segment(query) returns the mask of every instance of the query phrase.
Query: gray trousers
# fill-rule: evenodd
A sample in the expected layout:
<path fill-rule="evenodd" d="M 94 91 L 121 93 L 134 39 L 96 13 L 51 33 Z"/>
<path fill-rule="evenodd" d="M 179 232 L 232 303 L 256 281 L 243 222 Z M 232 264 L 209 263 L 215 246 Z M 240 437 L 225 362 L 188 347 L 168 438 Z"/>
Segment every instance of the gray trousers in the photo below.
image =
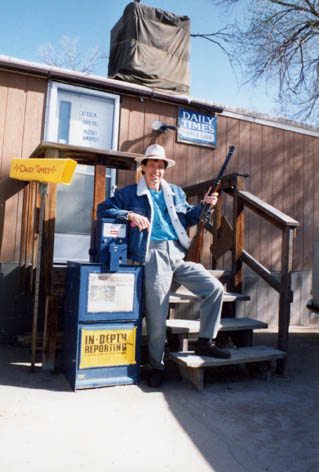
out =
<path fill-rule="evenodd" d="M 185 249 L 176 241 L 165 241 L 163 242 L 151 242 L 144 270 L 144 286 L 145 308 L 148 342 L 149 362 L 152 367 L 163 370 L 165 365 L 163 361 L 166 337 L 166 319 L 168 314 L 170 289 L 173 280 L 184 286 L 202 299 L 200 303 L 200 331 L 199 336 L 212 339 L 216 338 L 220 325 L 220 320 L 223 298 L 223 285 L 200 264 L 184 261 Z"/>

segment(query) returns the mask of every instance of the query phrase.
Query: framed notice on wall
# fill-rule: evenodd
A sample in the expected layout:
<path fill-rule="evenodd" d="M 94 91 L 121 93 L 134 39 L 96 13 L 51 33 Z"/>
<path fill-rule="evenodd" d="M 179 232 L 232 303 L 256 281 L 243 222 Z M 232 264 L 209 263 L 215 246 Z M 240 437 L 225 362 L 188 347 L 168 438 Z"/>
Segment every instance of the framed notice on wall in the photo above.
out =
<path fill-rule="evenodd" d="M 178 118 L 178 128 L 177 141 L 185 143 L 211 147 L 215 148 L 217 140 L 217 121 L 216 116 L 203 113 L 187 109 L 179 109 Z"/>
<path fill-rule="evenodd" d="M 119 96 L 96 90 L 55 82 L 50 82 L 48 92 L 48 100 L 46 117 L 45 140 L 60 143 L 93 148 L 103 150 L 117 149 L 119 114 L 120 98 Z"/>

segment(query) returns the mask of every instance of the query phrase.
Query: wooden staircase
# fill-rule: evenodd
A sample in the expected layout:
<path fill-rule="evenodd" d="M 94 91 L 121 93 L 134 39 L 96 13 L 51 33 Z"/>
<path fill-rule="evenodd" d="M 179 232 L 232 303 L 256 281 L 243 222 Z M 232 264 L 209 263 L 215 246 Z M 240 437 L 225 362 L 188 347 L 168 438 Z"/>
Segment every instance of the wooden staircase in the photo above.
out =
<path fill-rule="evenodd" d="M 232 214 L 232 225 L 221 215 L 222 205 L 220 197 L 214 213 L 214 225 L 207 224 L 207 230 L 213 234 L 212 255 L 212 267 L 216 270 L 217 262 L 227 251 L 231 251 L 231 267 L 230 271 L 214 270 L 213 275 L 220 279 L 226 288 L 224 298 L 222 317 L 218 340 L 222 347 L 228 348 L 233 356 L 229 359 L 218 359 L 196 355 L 189 344 L 197 338 L 199 331 L 199 319 L 186 320 L 178 319 L 170 315 L 167 321 L 167 337 L 170 350 L 169 357 L 178 364 L 182 376 L 185 380 L 190 381 L 197 390 L 202 390 L 204 385 L 204 371 L 206 367 L 215 367 L 223 365 L 244 364 L 263 362 L 270 367 L 273 361 L 277 360 L 277 373 L 283 373 L 286 365 L 290 314 L 290 304 L 293 299 L 291 284 L 293 241 L 295 230 L 299 223 L 244 189 L 242 177 L 248 177 L 238 173 L 223 177 L 220 189 L 233 198 Z M 267 346 L 253 346 L 253 330 L 267 328 L 267 324 L 254 319 L 237 317 L 236 308 L 239 303 L 250 298 L 242 293 L 243 269 L 244 263 L 275 290 L 279 293 L 278 322 L 278 336 L 277 349 Z M 244 211 L 246 207 L 281 231 L 281 269 L 279 278 L 273 276 L 271 272 L 244 249 Z M 170 306 L 174 308 L 179 304 L 194 304 L 200 299 L 183 287 L 179 287 L 177 291 L 170 293 Z M 211 182 L 207 181 L 184 189 L 188 198 L 193 197 L 202 198 Z"/>
<path fill-rule="evenodd" d="M 195 355 L 190 346 L 191 342 L 197 339 L 200 327 L 199 319 L 190 320 L 170 318 L 166 321 L 168 343 L 170 351 L 169 355 L 170 359 L 178 364 L 179 370 L 183 379 L 189 382 L 200 392 L 204 386 L 204 372 L 205 368 L 229 365 L 263 362 L 270 368 L 273 360 L 286 358 L 286 352 L 267 346 L 253 346 L 253 330 L 267 328 L 267 323 L 250 318 L 237 318 L 234 308 L 238 302 L 250 299 L 247 295 L 225 291 L 223 303 L 223 311 L 227 313 L 227 317 L 222 315 L 218 339 L 220 345 L 227 348 L 232 354 L 231 359 L 221 359 Z M 199 302 L 201 299 L 182 286 L 170 294 L 170 302 L 175 308 L 177 304 L 194 303 Z M 212 275 L 225 281 L 224 272 L 211 270 Z M 227 307 L 228 303 L 232 306 Z"/>

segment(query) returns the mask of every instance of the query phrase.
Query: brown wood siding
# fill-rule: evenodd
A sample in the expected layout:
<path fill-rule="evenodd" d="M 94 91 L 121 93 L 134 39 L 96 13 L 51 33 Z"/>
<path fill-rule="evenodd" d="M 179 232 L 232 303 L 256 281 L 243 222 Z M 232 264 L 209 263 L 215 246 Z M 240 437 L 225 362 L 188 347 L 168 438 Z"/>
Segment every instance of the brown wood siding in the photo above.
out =
<path fill-rule="evenodd" d="M 284 148 L 283 143 L 284 135 L 283 130 L 273 128 L 273 156 L 271 170 L 272 200 L 273 204 L 278 210 L 283 211 L 283 191 L 284 187 L 283 182 L 283 150 Z M 281 259 L 281 237 L 276 237 L 272 242 L 271 246 L 272 260 L 271 267 L 280 267 Z"/>
<path fill-rule="evenodd" d="M 319 237 L 319 191 L 318 178 L 316 174 L 319 168 L 319 140 L 314 138 L 313 155 L 313 179 L 314 183 L 313 202 L 314 202 L 312 219 L 313 221 L 313 242 Z M 312 263 L 310 267 L 312 270 Z"/>
<path fill-rule="evenodd" d="M 224 116 L 218 116 L 217 146 L 216 150 L 195 145 L 188 145 L 177 142 L 176 133 L 170 130 L 162 135 L 152 131 L 151 124 L 156 119 L 171 125 L 177 125 L 178 106 L 127 97 L 122 97 L 119 150 L 142 153 L 149 144 L 156 142 L 164 146 L 169 157 L 175 159 L 176 166 L 168 170 L 166 177 L 168 181 L 184 187 L 215 177 L 226 155 L 229 144 L 236 145 L 236 150 L 226 173 L 237 172 L 250 174 L 244 180 L 246 189 L 280 210 L 299 221 L 301 226 L 297 230 L 295 242 L 294 263 L 293 270 L 310 270 L 312 266 L 314 242 L 319 235 L 319 191 L 315 183 L 315 173 L 319 163 L 319 139 L 291 131 Z M 280 270 L 281 232 L 246 209 L 244 246 L 255 258 L 272 270 Z M 119 171 L 118 187 L 135 182 L 135 172 Z M 223 196 L 223 212 L 231 223 L 232 198 Z M 204 252 L 204 262 L 209 264 L 209 246 L 212 240 L 208 235 Z M 229 268 L 231 259 L 227 253 L 218 264 Z"/>
<path fill-rule="evenodd" d="M 302 269 L 303 265 L 303 225 L 304 221 L 303 214 L 303 202 L 304 190 L 303 185 L 304 183 L 303 166 L 304 136 L 295 134 L 294 139 L 294 150 L 293 154 L 294 160 L 293 159 L 294 167 L 294 213 L 293 217 L 300 223 L 300 227 L 298 230 L 298 236 L 295 241 L 294 256 L 294 262 L 296 267 Z"/>
<path fill-rule="evenodd" d="M 28 76 L 0 71 L 0 261 L 10 263 L 19 261 L 20 252 L 21 220 L 23 204 L 23 193 L 24 183 L 10 179 L 9 175 L 12 158 L 27 158 L 40 141 L 42 136 L 45 97 L 47 86 L 47 81 Z"/>
<path fill-rule="evenodd" d="M 250 144 L 251 148 L 250 155 L 251 156 L 249 168 L 246 170 L 249 177 L 245 179 L 246 188 L 253 194 L 258 196 L 262 187 L 262 174 L 260 166 L 262 161 L 262 148 L 263 144 L 262 139 L 262 126 L 258 124 L 251 124 L 250 139 Z M 259 244 L 256 244 L 256 240 L 261 241 L 261 220 L 254 212 L 248 212 L 249 218 L 249 224 L 246 228 L 245 238 L 248 239 L 248 251 L 251 253 L 253 257 L 260 261 L 261 259 L 261 248 Z M 254 136 L 254 148 L 251 143 L 252 136 Z"/>
<path fill-rule="evenodd" d="M 304 196 L 303 205 L 303 268 L 310 267 L 312 266 L 312 254 L 306 249 L 313 244 L 315 235 L 314 232 L 314 222 L 313 218 L 314 212 L 314 171 L 315 173 L 314 164 L 314 138 L 309 136 L 304 136 L 304 151 L 303 178 L 304 176 L 303 189 Z"/>
<path fill-rule="evenodd" d="M 319 138 L 225 116 L 218 115 L 217 150 L 177 142 L 175 130 L 160 135 L 152 130 L 152 122 L 157 119 L 170 125 L 177 125 L 178 106 L 171 104 L 123 95 L 121 99 L 119 150 L 143 153 L 149 144 L 160 143 L 166 148 L 167 155 L 176 160 L 177 165 L 167 172 L 167 180 L 184 187 L 215 177 L 225 157 L 229 145 L 236 145 L 236 151 L 227 171 L 229 173 L 236 171 L 249 174 L 248 178 L 244 179 L 246 189 L 301 222 L 296 234 L 293 270 L 312 270 L 314 242 L 319 235 L 319 190 L 316 184 L 316 173 L 319 166 Z M 27 248 L 20 248 L 21 220 L 23 209 L 23 183 L 8 178 L 12 158 L 19 157 L 27 158 L 41 140 L 43 132 L 44 112 L 47 84 L 47 80 L 20 74 L 0 71 L 0 262 L 19 262 L 19 255 L 26 258 Z M 271 269 L 280 270 L 281 236 L 279 230 L 270 227 L 269 223 L 262 222 L 258 216 L 246 210 L 244 246 L 254 257 Z M 135 172 L 120 171 L 117 178 L 119 187 L 135 182 Z M 231 223 L 232 198 L 223 195 L 222 210 Z M 203 261 L 209 265 L 211 237 L 207 235 Z M 231 259 L 227 253 L 218 264 L 229 267 Z"/>

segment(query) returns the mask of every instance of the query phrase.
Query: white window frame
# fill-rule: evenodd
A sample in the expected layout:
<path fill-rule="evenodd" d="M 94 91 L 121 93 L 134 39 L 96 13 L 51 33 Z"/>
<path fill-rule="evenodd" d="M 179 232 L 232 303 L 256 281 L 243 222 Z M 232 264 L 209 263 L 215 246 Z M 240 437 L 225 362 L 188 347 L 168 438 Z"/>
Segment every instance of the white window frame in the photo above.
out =
<path fill-rule="evenodd" d="M 97 90 L 63 83 L 61 82 L 49 81 L 48 86 L 48 96 L 46 106 L 45 120 L 44 141 L 57 142 L 58 130 L 58 121 L 56 120 L 58 103 L 58 92 L 59 90 L 82 94 L 95 96 L 109 99 L 114 101 L 113 128 L 113 132 L 111 148 L 110 150 L 117 150 L 119 131 L 120 98 L 121 96 Z M 97 146 L 91 145 L 88 147 L 94 147 L 97 149 L 104 149 Z"/>

